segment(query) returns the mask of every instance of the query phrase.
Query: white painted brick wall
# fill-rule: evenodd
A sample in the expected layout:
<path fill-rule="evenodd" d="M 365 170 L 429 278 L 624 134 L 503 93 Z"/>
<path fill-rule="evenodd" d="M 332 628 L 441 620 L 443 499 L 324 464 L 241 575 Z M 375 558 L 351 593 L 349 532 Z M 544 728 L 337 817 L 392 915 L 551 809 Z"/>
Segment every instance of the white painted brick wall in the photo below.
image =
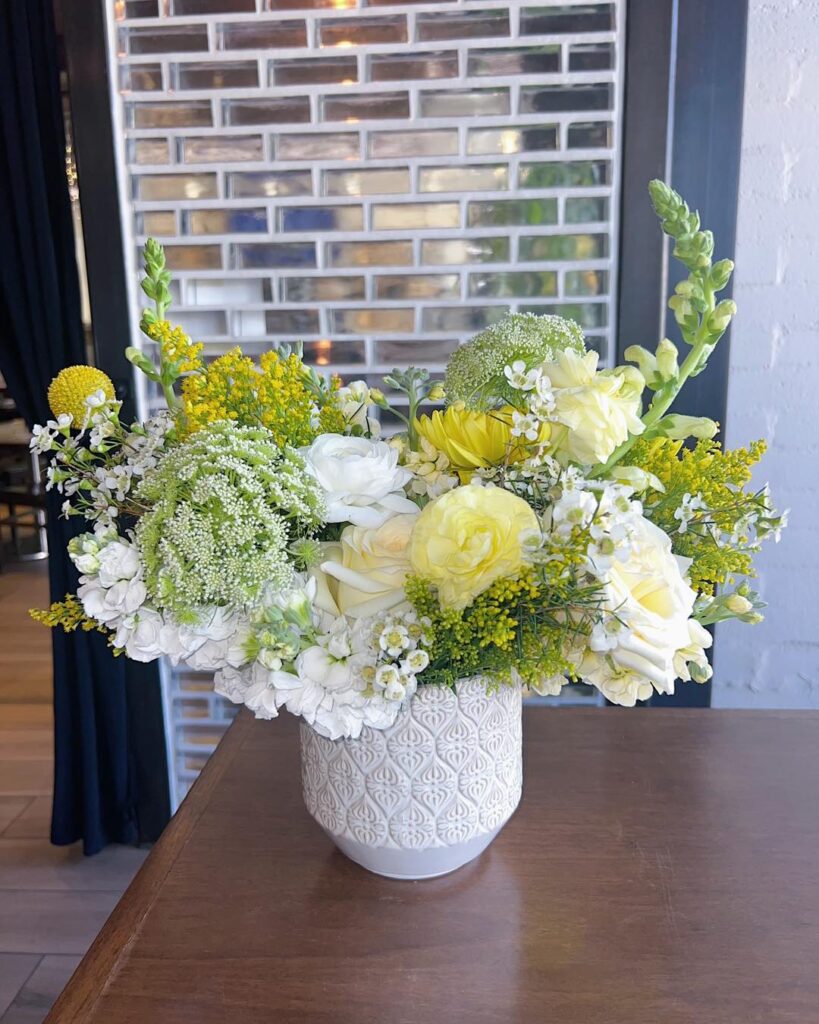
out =
<path fill-rule="evenodd" d="M 769 605 L 764 622 L 755 628 L 732 622 L 719 629 L 713 697 L 715 707 L 819 708 L 819 544 L 815 514 L 819 488 L 817 479 L 819 440 L 819 281 L 819 0 L 750 0 L 735 292 L 739 312 L 733 329 L 726 436 L 730 445 L 744 444 L 755 437 L 766 437 L 770 450 L 757 475 L 760 482 L 769 479 L 777 503 L 791 509 L 791 524 L 779 545 L 771 545 L 759 556 L 759 590 Z"/>

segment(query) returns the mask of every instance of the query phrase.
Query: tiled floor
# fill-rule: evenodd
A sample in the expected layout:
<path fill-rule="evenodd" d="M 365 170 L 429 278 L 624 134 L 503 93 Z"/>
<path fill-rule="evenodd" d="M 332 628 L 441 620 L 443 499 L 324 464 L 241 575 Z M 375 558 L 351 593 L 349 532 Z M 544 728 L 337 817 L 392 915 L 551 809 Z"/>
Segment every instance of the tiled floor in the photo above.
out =
<path fill-rule="evenodd" d="M 8 567 L 0 576 L 0 1024 L 40 1024 L 146 855 L 145 851 L 124 847 L 110 847 L 94 858 L 84 858 L 79 846 L 53 847 L 49 841 L 53 760 L 50 691 L 50 639 L 47 631 L 29 620 L 26 609 L 47 603 L 44 563 Z"/>

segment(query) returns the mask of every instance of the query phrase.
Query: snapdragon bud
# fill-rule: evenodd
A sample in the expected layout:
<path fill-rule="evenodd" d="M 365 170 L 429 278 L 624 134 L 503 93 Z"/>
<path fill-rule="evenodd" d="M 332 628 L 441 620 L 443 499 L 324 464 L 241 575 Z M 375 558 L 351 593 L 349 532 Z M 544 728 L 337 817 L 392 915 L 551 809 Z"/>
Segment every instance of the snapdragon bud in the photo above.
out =
<path fill-rule="evenodd" d="M 656 356 L 656 366 L 658 374 L 664 383 L 677 377 L 679 371 L 678 358 L 678 351 L 675 345 L 669 339 L 665 338 L 657 345 Z"/>
<path fill-rule="evenodd" d="M 738 593 L 734 593 L 727 597 L 725 603 L 727 609 L 736 615 L 744 615 L 751 611 L 753 607 L 752 603 L 745 597 Z"/>
<path fill-rule="evenodd" d="M 708 330 L 714 333 L 721 333 L 725 331 L 737 310 L 736 304 L 731 300 L 722 300 L 708 317 Z"/>
<path fill-rule="evenodd" d="M 631 345 L 625 349 L 624 356 L 628 361 L 636 363 L 639 368 L 649 387 L 653 387 L 653 382 L 657 382 L 658 374 L 657 360 L 654 354 L 642 346 L 638 345 Z"/>
<path fill-rule="evenodd" d="M 696 417 L 679 414 L 670 414 L 662 419 L 659 424 L 662 428 L 664 435 L 671 439 L 682 440 L 689 437 L 700 439 L 709 439 L 714 437 L 718 431 L 719 425 L 713 420 L 706 417 Z"/>

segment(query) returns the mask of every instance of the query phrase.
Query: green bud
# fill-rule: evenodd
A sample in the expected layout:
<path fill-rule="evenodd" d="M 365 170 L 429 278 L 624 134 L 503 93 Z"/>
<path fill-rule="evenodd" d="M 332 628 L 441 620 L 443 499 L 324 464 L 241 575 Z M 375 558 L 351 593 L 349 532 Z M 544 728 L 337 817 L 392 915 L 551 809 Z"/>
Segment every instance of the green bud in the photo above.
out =
<path fill-rule="evenodd" d="M 624 356 L 628 361 L 636 363 L 649 386 L 652 386 L 652 382 L 657 376 L 657 361 L 654 354 L 642 346 L 636 345 L 632 345 L 625 348 Z"/>
<path fill-rule="evenodd" d="M 160 377 L 159 373 L 152 361 L 139 349 L 133 346 L 128 346 L 124 352 L 128 361 L 152 380 L 159 381 Z"/>
<path fill-rule="evenodd" d="M 656 366 L 658 374 L 662 381 L 665 382 L 676 378 L 679 371 L 678 358 L 678 351 L 675 345 L 669 339 L 665 338 L 657 345 L 656 356 Z"/>
<path fill-rule="evenodd" d="M 706 417 L 697 417 L 679 414 L 670 414 L 658 422 L 657 426 L 665 436 L 671 439 L 680 440 L 690 437 L 701 439 L 709 439 L 715 436 L 719 428 L 715 421 Z"/>
<path fill-rule="evenodd" d="M 725 288 L 730 278 L 734 268 L 733 262 L 729 259 L 723 259 L 714 264 L 710 272 L 709 279 L 711 287 L 715 291 L 719 291 Z"/>
<path fill-rule="evenodd" d="M 710 332 L 720 334 L 724 332 L 728 326 L 732 318 L 736 313 L 736 304 L 731 300 L 722 300 L 708 317 L 707 327 Z"/>

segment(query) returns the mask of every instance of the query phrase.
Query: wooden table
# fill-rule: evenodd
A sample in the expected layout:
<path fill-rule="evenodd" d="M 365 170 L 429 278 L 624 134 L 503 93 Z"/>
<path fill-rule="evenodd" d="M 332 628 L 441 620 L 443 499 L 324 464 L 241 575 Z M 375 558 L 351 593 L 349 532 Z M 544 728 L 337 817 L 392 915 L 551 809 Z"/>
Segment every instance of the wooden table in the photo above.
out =
<path fill-rule="evenodd" d="M 49 1016 L 48 1022 L 91 1021 L 107 1024 L 428 1024 L 816 1024 L 819 1010 L 819 713 L 743 712 L 669 709 L 597 710 L 531 708 L 525 712 L 525 796 L 519 812 L 480 860 L 448 877 L 420 883 L 389 881 L 369 874 L 340 855 L 300 805 L 296 723 L 286 716 L 273 724 L 239 716 Z"/>

